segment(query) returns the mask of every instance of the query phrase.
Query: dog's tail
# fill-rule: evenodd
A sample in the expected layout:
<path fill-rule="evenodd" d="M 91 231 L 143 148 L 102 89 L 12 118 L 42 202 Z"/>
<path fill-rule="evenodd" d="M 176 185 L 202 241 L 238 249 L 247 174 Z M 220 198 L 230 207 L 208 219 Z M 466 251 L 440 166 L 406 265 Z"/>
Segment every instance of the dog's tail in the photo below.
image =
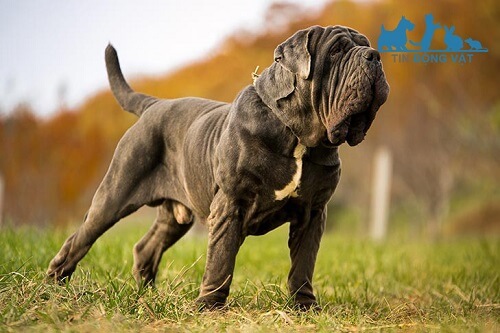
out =
<path fill-rule="evenodd" d="M 150 106 L 155 103 L 158 99 L 144 94 L 138 93 L 133 91 L 126 81 L 122 73 L 119 62 L 116 50 L 111 44 L 108 44 L 105 53 L 105 59 L 109 83 L 112 92 L 116 100 L 123 109 L 140 117 L 147 109 Z"/>

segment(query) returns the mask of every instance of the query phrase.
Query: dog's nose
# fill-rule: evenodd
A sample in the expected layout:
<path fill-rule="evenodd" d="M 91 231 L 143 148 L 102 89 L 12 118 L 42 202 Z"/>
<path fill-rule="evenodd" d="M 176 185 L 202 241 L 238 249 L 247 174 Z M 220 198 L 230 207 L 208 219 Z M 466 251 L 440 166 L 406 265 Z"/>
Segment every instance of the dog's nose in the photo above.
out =
<path fill-rule="evenodd" d="M 374 49 L 368 49 L 363 53 L 363 57 L 369 61 L 380 61 L 380 55 L 378 51 Z"/>

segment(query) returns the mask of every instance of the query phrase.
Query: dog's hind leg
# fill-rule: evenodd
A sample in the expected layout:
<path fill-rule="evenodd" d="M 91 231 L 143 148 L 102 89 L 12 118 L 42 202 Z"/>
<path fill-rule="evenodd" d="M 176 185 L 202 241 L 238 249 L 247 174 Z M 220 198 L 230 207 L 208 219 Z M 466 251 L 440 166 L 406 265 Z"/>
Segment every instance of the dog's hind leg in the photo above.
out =
<path fill-rule="evenodd" d="M 193 219 L 191 211 L 182 204 L 167 199 L 157 210 L 157 217 L 153 225 L 140 241 L 134 246 L 134 266 L 133 273 L 138 284 L 153 285 L 157 274 L 159 264 L 163 253 L 180 239 L 190 229 L 193 224 Z"/>
<path fill-rule="evenodd" d="M 163 152 L 163 148 L 156 138 L 157 134 L 154 130 L 139 121 L 126 133 L 119 143 L 108 171 L 97 190 L 83 224 L 79 228 L 74 234 L 67 239 L 58 253 L 51 261 L 47 272 L 48 276 L 59 281 L 70 277 L 79 262 L 89 250 L 97 238 L 122 218 L 128 215 L 144 205 L 164 198 L 160 185 L 164 183 L 166 175 L 165 167 L 161 160 Z"/>

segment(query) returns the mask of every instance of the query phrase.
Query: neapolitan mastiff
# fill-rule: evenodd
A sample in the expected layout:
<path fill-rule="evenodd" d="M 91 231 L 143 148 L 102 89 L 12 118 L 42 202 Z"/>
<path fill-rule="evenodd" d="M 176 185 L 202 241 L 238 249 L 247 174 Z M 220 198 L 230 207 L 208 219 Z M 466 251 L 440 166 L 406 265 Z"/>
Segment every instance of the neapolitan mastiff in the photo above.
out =
<path fill-rule="evenodd" d="M 198 300 L 203 307 L 216 308 L 224 304 L 228 295 L 237 253 L 246 236 L 264 234 L 286 222 L 290 222 L 289 239 L 291 265 L 287 286 L 297 305 L 303 309 L 317 306 L 312 286 L 312 280 L 316 257 L 325 225 L 326 206 L 339 181 L 340 169 L 338 146 L 345 142 L 352 146 L 359 144 L 364 138 L 380 106 L 386 101 L 389 91 L 378 52 L 371 47 L 367 38 L 353 29 L 341 26 L 320 27 L 314 26 L 297 32 L 277 47 L 274 53 L 274 63 L 260 74 L 253 85 L 246 86 L 231 104 L 198 98 L 164 100 L 133 92 L 123 77 L 115 50 L 110 44 L 106 50 L 106 63 L 111 89 L 120 106 L 140 117 L 119 142 L 109 168 L 93 199 L 83 224 L 65 243 L 50 263 L 47 274 L 50 278 L 62 281 L 69 278 L 97 238 L 118 221 L 144 205 L 158 206 L 157 218 L 150 230 L 134 247 L 134 275 L 139 283 L 153 284 L 162 254 L 189 230 L 195 220 L 203 221 L 210 227 L 205 271 Z"/>

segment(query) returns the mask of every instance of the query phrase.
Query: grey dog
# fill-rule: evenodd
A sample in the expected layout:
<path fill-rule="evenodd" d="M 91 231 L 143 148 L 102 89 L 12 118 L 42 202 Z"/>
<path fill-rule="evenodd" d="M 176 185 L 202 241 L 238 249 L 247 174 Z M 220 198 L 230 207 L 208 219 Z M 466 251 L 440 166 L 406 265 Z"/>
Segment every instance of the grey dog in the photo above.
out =
<path fill-rule="evenodd" d="M 121 219 L 145 205 L 158 206 L 158 215 L 152 227 L 134 247 L 134 275 L 139 284 L 153 284 L 162 254 L 188 231 L 196 220 L 205 222 L 209 229 L 206 265 L 198 299 L 200 307 L 215 308 L 223 306 L 229 293 L 237 253 L 246 236 L 265 234 L 286 222 L 290 223 L 288 246 L 290 250 L 291 268 L 288 277 L 289 290 L 297 306 L 305 309 L 317 306 L 312 286 L 313 271 L 321 237 L 325 227 L 326 207 L 339 181 L 340 169 L 338 146 L 345 142 L 352 146 L 359 144 L 364 138 L 380 106 L 386 101 L 389 91 L 378 52 L 371 47 L 367 38 L 353 29 L 341 26 L 313 27 L 297 32 L 276 48 L 272 65 L 263 71 L 254 84 L 244 88 L 231 104 L 198 98 L 160 99 L 134 92 L 126 82 L 122 74 L 115 49 L 110 44 L 106 50 L 106 64 L 112 92 L 122 108 L 137 115 L 139 119 L 120 140 L 106 175 L 97 190 L 82 225 L 65 243 L 50 263 L 47 274 L 52 279 L 63 281 L 70 278 L 80 260 L 84 257 L 98 237 Z"/>

